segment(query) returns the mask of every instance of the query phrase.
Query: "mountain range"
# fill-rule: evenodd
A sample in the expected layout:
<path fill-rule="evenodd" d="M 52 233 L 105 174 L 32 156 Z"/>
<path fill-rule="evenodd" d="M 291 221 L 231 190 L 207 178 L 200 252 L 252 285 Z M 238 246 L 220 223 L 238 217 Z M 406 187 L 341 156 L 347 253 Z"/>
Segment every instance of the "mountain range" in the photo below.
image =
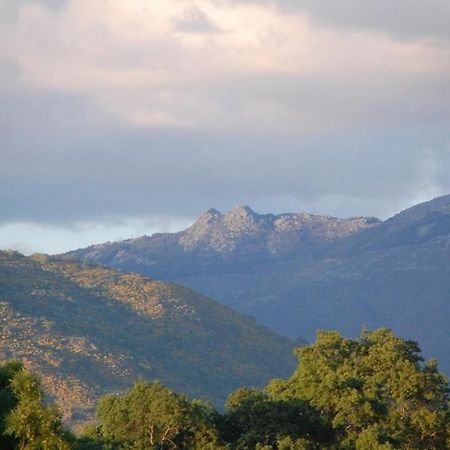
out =
<path fill-rule="evenodd" d="M 364 325 L 370 328 L 386 326 L 403 336 L 420 342 L 426 356 L 438 358 L 442 370 L 450 373 L 450 242 L 450 196 L 446 195 L 412 207 L 384 221 L 371 217 L 357 217 L 346 219 L 302 213 L 270 214 L 258 214 L 246 206 L 237 207 L 225 214 L 213 209 L 206 211 L 186 230 L 176 233 L 160 233 L 120 242 L 110 242 L 67 253 L 63 258 L 90 261 L 126 271 L 134 272 L 188 286 L 256 319 L 276 331 L 292 338 L 300 336 L 312 339 L 317 329 L 336 329 L 347 335 L 356 336 Z"/>
<path fill-rule="evenodd" d="M 19 358 L 28 367 L 41 375 L 46 390 L 56 401 L 62 410 L 65 418 L 75 425 L 92 418 L 96 400 L 103 394 L 121 391 L 130 386 L 137 378 L 158 379 L 173 389 L 222 405 L 229 393 L 242 386 L 262 386 L 275 376 L 284 377 L 289 375 L 295 366 L 293 347 L 302 344 L 277 335 L 266 328 L 220 304 L 187 288 L 146 278 L 137 274 L 125 273 L 91 264 L 66 261 L 44 255 L 24 256 L 16 252 L 0 252 L 0 359 Z"/>

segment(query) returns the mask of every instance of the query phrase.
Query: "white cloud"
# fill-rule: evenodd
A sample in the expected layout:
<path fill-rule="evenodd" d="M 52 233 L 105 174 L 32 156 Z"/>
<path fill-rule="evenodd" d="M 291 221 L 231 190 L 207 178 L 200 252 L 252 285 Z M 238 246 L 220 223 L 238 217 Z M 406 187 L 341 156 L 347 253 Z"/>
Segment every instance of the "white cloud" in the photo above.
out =
<path fill-rule="evenodd" d="M 298 133 L 322 131 L 351 126 L 356 118 L 365 125 L 383 120 L 387 109 L 397 104 L 402 118 L 412 90 L 420 88 L 434 93 L 436 81 L 448 78 L 450 73 L 450 54 L 449 49 L 431 42 L 396 40 L 392 37 L 358 31 L 313 27 L 305 14 L 286 14 L 269 4 L 219 2 L 212 0 L 69 0 L 64 8 L 55 10 L 34 2 L 20 4 L 17 21 L 2 27 L 2 37 L 8 42 L 3 55 L 22 69 L 21 85 L 31 88 L 87 96 L 96 104 L 104 119 L 138 127 L 174 127 L 196 129 L 239 131 L 263 129 L 273 133 Z M 174 17 L 193 27 L 217 27 L 221 33 L 180 33 L 174 25 Z M 416 83 L 408 89 L 402 86 L 404 78 Z M 449 103 L 440 92 L 435 101 Z M 345 104 L 344 112 L 338 103 Z M 269 80 L 267 86 L 260 80 Z"/>

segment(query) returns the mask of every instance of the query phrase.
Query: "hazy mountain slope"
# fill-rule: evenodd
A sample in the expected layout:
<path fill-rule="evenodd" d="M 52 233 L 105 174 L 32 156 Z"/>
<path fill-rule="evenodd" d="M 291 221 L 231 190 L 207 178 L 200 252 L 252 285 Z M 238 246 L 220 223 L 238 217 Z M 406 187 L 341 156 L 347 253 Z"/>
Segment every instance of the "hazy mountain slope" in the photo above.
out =
<path fill-rule="evenodd" d="M 68 256 L 98 260 L 114 266 L 129 267 L 144 273 L 157 273 L 163 277 L 194 288 L 238 310 L 252 315 L 273 329 L 293 337 L 302 336 L 311 339 L 318 328 L 335 328 L 346 334 L 355 335 L 363 323 L 370 327 L 389 326 L 403 336 L 420 341 L 427 356 L 438 357 L 444 370 L 450 373 L 450 256 L 450 196 L 444 196 L 408 209 L 384 222 L 363 218 L 346 220 L 305 215 L 258 216 L 246 207 L 222 216 L 213 211 L 205 214 L 190 228 L 180 233 L 150 237 L 93 247 L 75 252 Z M 297 226 L 275 227 L 273 217 L 296 218 Z M 180 250 L 180 241 L 186 239 L 194 243 L 195 251 L 188 249 Z M 233 228 L 241 231 L 234 233 L 224 226 L 226 216 L 234 218 Z M 166 263 L 171 257 L 183 262 L 172 266 Z M 161 257 L 153 250 L 157 240 Z M 273 252 L 269 242 L 276 242 Z"/>
<path fill-rule="evenodd" d="M 253 272 L 184 278 L 178 281 L 214 295 L 237 309 L 253 315 L 273 329 L 294 337 L 300 335 L 311 340 L 317 329 L 337 329 L 348 335 L 357 335 L 363 323 L 371 328 L 386 326 L 393 328 L 398 334 L 419 341 L 427 357 L 437 357 L 444 371 L 450 373 L 450 273 L 449 242 L 438 239 L 421 247 L 396 249 L 385 252 L 373 252 L 345 259 L 324 259 L 306 267 L 301 262 L 291 261 Z M 425 261 L 425 255 L 430 252 L 436 256 L 436 263 L 432 265 Z"/>
<path fill-rule="evenodd" d="M 431 241 L 435 238 L 441 237 L 448 238 L 450 231 L 450 195 L 446 195 L 424 203 L 409 208 L 397 214 L 384 222 L 369 230 L 365 230 L 339 242 L 336 246 L 339 254 L 347 254 L 353 252 L 360 253 L 367 250 L 381 250 L 414 245 L 420 245 Z M 434 259 L 434 254 L 431 254 L 431 259 Z"/>
<path fill-rule="evenodd" d="M 119 273 L 109 269 L 39 256 L 32 259 L 12 252 L 0 252 L 0 358 L 18 357 L 43 375 L 46 387 L 64 408 L 67 417 L 74 413 L 72 420 L 81 420 L 92 412 L 93 403 L 100 394 L 124 388 L 139 376 L 159 379 L 170 386 L 194 396 L 204 396 L 217 403 L 222 402 L 229 392 L 242 385 L 262 385 L 271 377 L 288 375 L 296 364 L 291 352 L 294 342 L 276 335 L 265 328 L 219 304 L 186 288 L 155 281 L 133 274 Z"/>

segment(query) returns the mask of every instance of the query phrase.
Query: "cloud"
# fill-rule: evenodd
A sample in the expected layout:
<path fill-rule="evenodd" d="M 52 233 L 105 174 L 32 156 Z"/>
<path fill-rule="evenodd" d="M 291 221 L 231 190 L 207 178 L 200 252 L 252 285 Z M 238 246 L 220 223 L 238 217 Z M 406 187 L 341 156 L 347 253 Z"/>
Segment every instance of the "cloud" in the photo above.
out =
<path fill-rule="evenodd" d="M 220 30 L 208 17 L 204 12 L 196 7 L 192 7 L 185 10 L 182 14 L 178 16 L 173 18 L 173 22 L 177 31 L 188 33 L 213 33 L 220 32 Z"/>
<path fill-rule="evenodd" d="M 90 105 L 73 98 L 45 94 L 32 98 L 26 96 L 9 111 L 10 123 L 2 121 L 7 144 L 3 147 L 0 171 L 0 208 L 3 222 L 22 221 L 36 221 L 70 226 L 72 222 L 107 222 L 113 219 L 179 215 L 192 218 L 210 206 L 225 210 L 237 204 L 247 203 L 263 212 L 306 211 L 344 216 L 361 214 L 387 216 L 416 199 L 450 192 L 448 170 L 450 166 L 449 125 L 408 125 L 376 128 L 370 131 L 359 129 L 298 137 L 261 134 L 229 134 L 173 130 L 135 129 L 94 125 L 85 117 L 85 109 L 91 110 Z M 4 98 L 2 104 L 12 105 L 14 97 L 8 101 Z"/>
<path fill-rule="evenodd" d="M 391 118 L 387 111 L 395 110 L 400 122 L 422 113 L 422 108 L 411 103 L 411 92 L 420 92 L 427 110 L 429 101 L 433 110 L 448 112 L 449 94 L 446 86 L 450 70 L 450 52 L 448 47 L 422 42 L 397 41 L 387 37 L 356 32 L 342 33 L 339 29 L 315 29 L 304 15 L 285 15 L 267 5 L 241 4 L 230 5 L 207 0 L 200 2 L 201 10 L 189 1 L 156 1 L 93 0 L 89 3 L 73 0 L 62 9 L 55 11 L 33 2 L 21 6 L 17 22 L 4 28 L 3 36 L 8 45 L 2 59 L 20 68 L 20 84 L 28 88 L 89 97 L 107 120 L 135 127 L 168 127 L 199 130 L 203 129 L 232 132 L 254 131 L 261 123 L 263 129 L 273 133 L 305 133 L 331 130 L 351 125 L 356 116 L 366 127 Z M 178 33 L 173 27 L 174 17 L 178 27 L 190 32 Z M 219 27 L 224 33 L 204 33 Z"/>
<path fill-rule="evenodd" d="M 450 164 L 450 86 L 450 48 L 443 25 L 446 15 L 446 3 L 430 0 L 424 12 L 417 1 L 400 2 L 343 2 L 288 2 L 213 0 L 68 0 L 64 2 L 26 1 L 1 3 L 9 18 L 0 22 L 0 136 L 0 207 L 2 223 L 28 223 L 70 228 L 75 223 L 97 224 L 100 229 L 109 221 L 142 223 L 153 217 L 194 217 L 209 206 L 223 210 L 245 202 L 261 212 L 306 211 L 344 216 L 363 214 L 385 217 L 411 204 L 450 191 L 448 171 Z"/>
<path fill-rule="evenodd" d="M 363 0 L 355 2 L 351 0 L 224 0 L 233 3 L 247 3 L 272 5 L 287 13 L 301 13 L 307 15 L 313 24 L 337 27 L 344 29 L 381 32 L 405 39 L 412 38 L 419 38 L 450 39 L 450 29 L 448 25 L 450 21 L 450 3 L 446 0 L 430 0 L 425 2 L 421 0 Z"/>

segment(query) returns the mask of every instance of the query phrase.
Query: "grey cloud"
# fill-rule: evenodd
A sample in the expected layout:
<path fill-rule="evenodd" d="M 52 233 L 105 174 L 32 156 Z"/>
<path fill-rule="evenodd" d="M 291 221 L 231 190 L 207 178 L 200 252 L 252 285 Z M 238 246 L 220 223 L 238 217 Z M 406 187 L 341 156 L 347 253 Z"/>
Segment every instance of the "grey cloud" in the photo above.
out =
<path fill-rule="evenodd" d="M 193 8 L 186 9 L 182 15 L 174 18 L 173 20 L 176 30 L 186 33 L 215 33 L 221 31 L 203 11 L 196 7 L 191 7 Z"/>
<path fill-rule="evenodd" d="M 69 0 L 25 0 L 29 2 L 27 3 L 34 2 L 40 4 L 42 4 L 49 8 L 54 10 L 58 10 L 62 8 L 67 4 Z"/>
<path fill-rule="evenodd" d="M 445 125 L 406 126 L 296 137 L 273 137 L 244 134 L 189 133 L 172 130 L 136 130 L 94 127 L 85 119 L 84 102 L 78 99 L 47 97 L 43 94 L 34 98 L 34 103 L 22 98 L 6 125 L 1 121 L 3 127 L 10 127 L 7 144 L 2 144 L 2 163 L 0 167 L 0 209 L 2 222 L 25 221 L 66 224 L 82 221 L 107 221 L 112 217 L 193 216 L 210 206 L 225 210 L 237 204 L 247 203 L 263 212 L 299 211 L 304 210 L 341 216 L 364 214 L 385 216 L 419 199 L 450 192 L 448 170 L 450 166 L 449 127 Z"/>
<path fill-rule="evenodd" d="M 18 14 L 21 6 L 28 4 L 37 4 L 42 5 L 54 11 L 58 11 L 65 7 L 69 0 L 2 0 L 0 3 L 0 22 L 11 22 L 17 20 Z"/>
<path fill-rule="evenodd" d="M 14 85 L 21 75 L 22 71 L 18 64 L 10 59 L 0 58 L 0 85 L 4 87 Z"/>
<path fill-rule="evenodd" d="M 374 73 L 364 77 L 343 79 L 324 78 L 319 76 L 286 76 L 277 74 L 235 79 L 221 86 L 214 85 L 215 93 L 211 93 L 224 108 L 234 112 L 239 119 L 241 114 L 245 116 L 246 110 L 255 109 L 261 119 L 260 110 L 267 109 L 267 128 L 283 120 L 285 129 L 293 130 L 308 126 L 314 129 L 326 129 L 354 127 L 370 127 L 394 124 L 401 126 L 406 124 L 443 123 L 450 122 L 450 92 L 447 73 L 419 75 L 381 77 Z M 276 112 L 285 111 L 285 116 L 277 117 Z"/>
<path fill-rule="evenodd" d="M 272 4 L 287 12 L 299 12 L 306 13 L 314 23 L 326 24 L 338 27 L 387 32 L 393 35 L 405 38 L 417 37 L 450 38 L 450 3 L 446 0 L 363 0 L 357 1 L 349 0 L 225 0 L 235 2 Z"/>

